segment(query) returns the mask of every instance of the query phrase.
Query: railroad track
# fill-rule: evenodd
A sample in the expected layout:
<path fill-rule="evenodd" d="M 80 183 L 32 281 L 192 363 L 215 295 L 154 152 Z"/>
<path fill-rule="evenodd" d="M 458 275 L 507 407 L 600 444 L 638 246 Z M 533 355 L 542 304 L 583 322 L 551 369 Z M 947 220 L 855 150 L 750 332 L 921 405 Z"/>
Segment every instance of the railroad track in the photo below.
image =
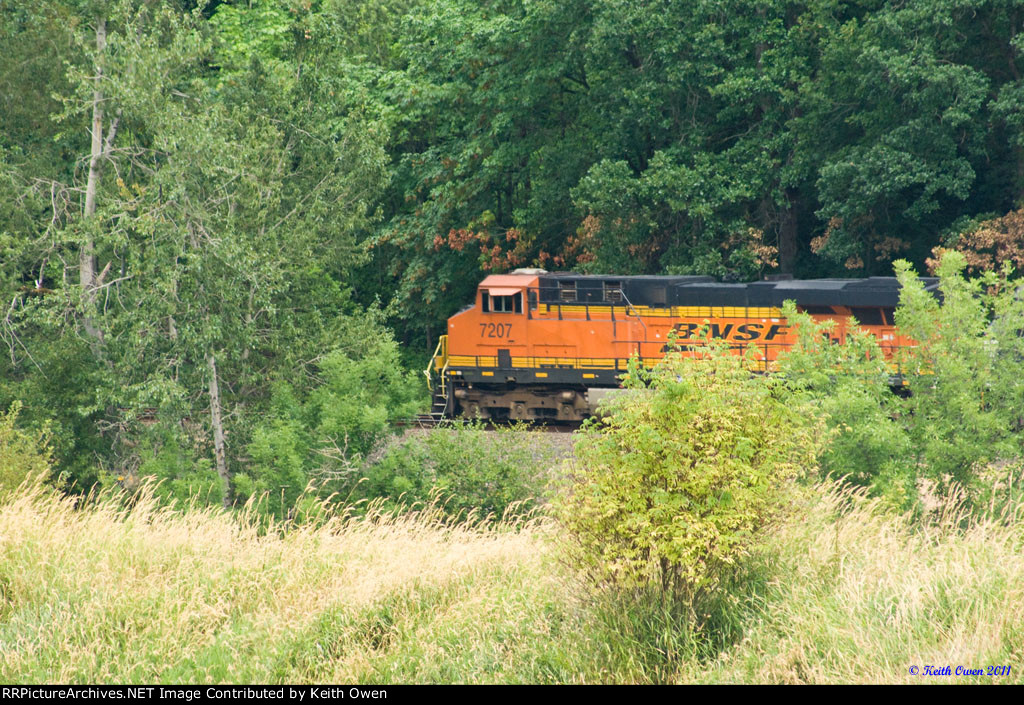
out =
<path fill-rule="evenodd" d="M 442 426 L 466 425 L 472 422 L 466 419 L 441 418 L 430 414 L 420 414 L 413 417 L 396 420 L 394 424 L 396 428 L 416 428 L 427 429 Z M 556 433 L 570 433 L 580 428 L 580 422 L 563 422 L 556 424 L 549 423 L 521 422 L 529 426 L 531 430 L 535 430 Z M 485 428 L 492 430 L 509 425 L 505 423 L 488 422 Z"/>

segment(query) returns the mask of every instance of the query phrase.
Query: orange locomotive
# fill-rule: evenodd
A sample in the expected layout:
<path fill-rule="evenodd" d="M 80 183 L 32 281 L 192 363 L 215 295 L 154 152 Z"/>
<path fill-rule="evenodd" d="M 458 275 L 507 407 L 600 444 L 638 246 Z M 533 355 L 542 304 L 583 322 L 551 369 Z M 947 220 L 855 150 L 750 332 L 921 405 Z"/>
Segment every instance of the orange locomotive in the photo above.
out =
<path fill-rule="evenodd" d="M 764 369 L 796 339 L 780 308 L 786 299 L 817 320 L 835 320 L 834 339 L 843 340 L 852 316 L 875 337 L 888 355 L 913 341 L 898 336 L 892 320 L 900 287 L 895 278 L 787 280 L 724 284 L 706 276 L 615 276 L 548 273 L 542 270 L 517 270 L 510 275 L 489 275 L 479 286 L 474 304 L 449 319 L 447 335 L 442 337 L 426 375 L 433 383 L 434 415 L 527 420 L 576 421 L 592 414 L 603 397 L 618 387 L 618 379 L 634 355 L 650 366 L 663 357 L 673 329 L 678 344 L 696 343 L 701 330 L 742 350 L 753 344 Z M 938 280 L 926 280 L 926 286 L 934 291 Z"/>

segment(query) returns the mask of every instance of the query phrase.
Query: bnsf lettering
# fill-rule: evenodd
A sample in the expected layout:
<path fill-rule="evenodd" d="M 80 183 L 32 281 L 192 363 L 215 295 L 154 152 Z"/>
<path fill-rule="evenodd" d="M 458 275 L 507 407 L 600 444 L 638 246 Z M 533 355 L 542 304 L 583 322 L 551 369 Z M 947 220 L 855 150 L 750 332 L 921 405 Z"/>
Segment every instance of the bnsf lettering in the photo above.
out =
<path fill-rule="evenodd" d="M 713 323 L 707 326 L 711 338 L 725 339 L 737 342 L 745 342 L 760 341 L 769 342 L 786 333 L 787 325 L 773 324 L 768 326 L 758 323 L 750 323 L 738 325 Z M 696 323 L 679 323 L 674 326 L 677 336 L 681 340 L 689 340 L 697 336 L 704 325 Z"/>
<path fill-rule="evenodd" d="M 738 342 L 749 342 L 758 338 L 761 332 L 762 328 L 761 324 L 743 324 L 738 327 L 737 334 L 733 339 Z"/>

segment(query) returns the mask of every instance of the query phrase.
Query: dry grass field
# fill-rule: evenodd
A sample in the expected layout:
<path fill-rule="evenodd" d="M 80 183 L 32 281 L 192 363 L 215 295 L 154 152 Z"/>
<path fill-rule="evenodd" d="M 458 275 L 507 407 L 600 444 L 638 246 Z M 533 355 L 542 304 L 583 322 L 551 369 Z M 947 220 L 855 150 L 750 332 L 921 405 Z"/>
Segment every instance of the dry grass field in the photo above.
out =
<path fill-rule="evenodd" d="M 129 508 L 109 498 L 83 506 L 40 489 L 25 490 L 0 504 L 0 682 L 156 682 L 160 683 L 367 682 L 785 682 L 1022 682 L 1024 647 L 1024 556 L 1019 518 L 968 520 L 954 499 L 941 503 L 928 520 L 916 524 L 831 483 L 813 489 L 752 560 L 752 583 L 732 596 L 731 618 L 740 635 L 709 656 L 707 636 L 610 605 L 583 590 L 560 561 L 556 536 L 543 519 L 515 524 L 452 523 L 429 509 L 398 516 L 372 511 L 361 517 L 336 516 L 308 526 L 262 526 L 251 517 L 200 508 L 168 509 L 144 494 Z M 911 676 L 912 666 L 1013 666 L 1009 677 L 971 678 Z"/>
<path fill-rule="evenodd" d="M 1020 507 L 996 519 L 972 519 L 956 495 L 938 500 L 927 517 L 915 521 L 888 513 L 878 501 L 840 487 L 825 485 L 814 495 L 809 506 L 799 511 L 773 534 L 767 552 L 778 562 L 769 592 L 740 645 L 726 653 L 708 673 L 711 680 L 798 683 L 1024 682 L 1024 529 Z M 957 666 L 973 670 L 1002 665 L 1012 667 L 1007 677 L 957 677 Z M 926 666 L 950 666 L 951 676 L 924 676 Z M 911 665 L 920 671 L 912 676 Z"/>

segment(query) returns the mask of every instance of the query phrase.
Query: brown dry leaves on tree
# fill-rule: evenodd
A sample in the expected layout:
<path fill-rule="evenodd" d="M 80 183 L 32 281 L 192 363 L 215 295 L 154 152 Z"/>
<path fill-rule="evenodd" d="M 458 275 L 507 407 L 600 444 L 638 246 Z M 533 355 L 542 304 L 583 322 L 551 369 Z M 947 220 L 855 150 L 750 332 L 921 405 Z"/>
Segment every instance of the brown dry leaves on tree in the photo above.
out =
<path fill-rule="evenodd" d="M 971 230 L 961 233 L 951 248 L 963 254 L 967 262 L 969 271 L 974 272 L 997 269 L 1002 262 L 1009 261 L 1017 269 L 1024 267 L 1024 209 L 1018 209 L 998 218 L 981 222 Z M 929 270 L 933 274 L 942 254 L 947 248 L 937 247 L 932 250 L 933 257 L 925 260 Z"/>

